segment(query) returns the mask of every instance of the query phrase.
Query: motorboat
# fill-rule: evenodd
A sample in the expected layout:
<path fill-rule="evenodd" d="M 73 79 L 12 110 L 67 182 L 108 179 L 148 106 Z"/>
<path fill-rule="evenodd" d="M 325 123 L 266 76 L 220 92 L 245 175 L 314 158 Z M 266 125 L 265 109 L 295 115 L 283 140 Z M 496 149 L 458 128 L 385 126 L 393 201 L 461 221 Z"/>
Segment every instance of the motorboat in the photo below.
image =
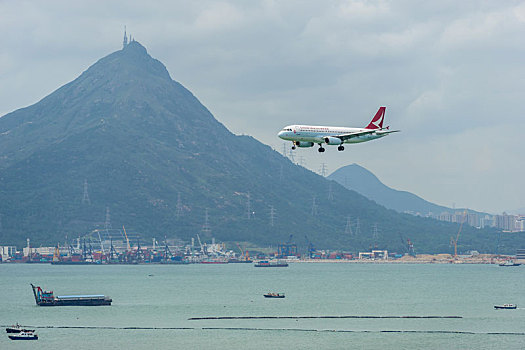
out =
<path fill-rule="evenodd" d="M 494 308 L 497 309 L 517 309 L 517 305 L 515 304 L 504 304 L 502 305 L 494 305 Z"/>
<path fill-rule="evenodd" d="M 498 265 L 501 266 L 505 267 L 516 266 L 520 266 L 521 264 L 513 262 L 515 261 L 511 259 L 510 259 L 503 262 Z"/>
<path fill-rule="evenodd" d="M 20 331 L 22 332 L 18 333 L 12 334 L 8 336 L 11 340 L 38 340 L 38 336 L 36 333 L 32 332 Z"/>

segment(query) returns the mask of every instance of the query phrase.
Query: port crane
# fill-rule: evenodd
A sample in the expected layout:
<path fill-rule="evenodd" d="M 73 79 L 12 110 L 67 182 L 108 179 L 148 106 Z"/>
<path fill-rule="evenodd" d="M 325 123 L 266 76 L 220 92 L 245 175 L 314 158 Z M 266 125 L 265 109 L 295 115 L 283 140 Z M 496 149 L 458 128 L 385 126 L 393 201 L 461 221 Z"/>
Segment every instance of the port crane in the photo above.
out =
<path fill-rule="evenodd" d="M 52 261 L 55 262 L 60 261 L 60 256 L 59 245 L 58 242 L 54 250 L 53 259 Z"/>
<path fill-rule="evenodd" d="M 236 243 L 237 246 L 241 253 L 240 258 L 240 260 L 244 261 L 248 261 L 249 259 L 249 254 L 247 250 L 242 248 L 239 243 Z"/>
<path fill-rule="evenodd" d="M 110 247 L 109 260 L 113 262 L 118 260 L 118 254 L 113 245 L 113 241 L 111 237 L 110 238 Z"/>
<path fill-rule="evenodd" d="M 144 253 L 140 245 L 140 238 L 137 238 L 137 248 L 135 253 L 135 257 L 136 261 L 144 261 L 145 259 Z"/>
<path fill-rule="evenodd" d="M 205 250 L 200 238 L 199 234 L 197 234 L 198 241 L 200 246 L 201 252 L 203 254 L 205 254 Z"/>
<path fill-rule="evenodd" d="M 165 245 L 164 248 L 164 252 L 163 257 L 166 262 L 168 260 L 173 256 L 170 249 L 168 245 L 167 237 L 165 235 L 164 240 Z"/>
<path fill-rule="evenodd" d="M 409 256 L 416 257 L 416 253 L 414 247 L 414 243 L 409 239 L 411 238 L 406 238 L 401 234 L 399 234 L 399 236 L 403 245 Z"/>
<path fill-rule="evenodd" d="M 415 251 L 413 242 L 408 238 L 407 239 L 407 248 L 409 255 L 414 257 L 416 256 L 416 252 Z"/>
<path fill-rule="evenodd" d="M 278 245 L 278 255 L 279 257 L 284 258 L 288 256 L 293 256 L 297 255 L 297 245 L 292 241 L 293 237 L 293 234 L 290 234 L 288 241 L 286 243 L 282 243 Z"/>
<path fill-rule="evenodd" d="M 305 239 L 307 243 L 307 246 L 308 256 L 310 259 L 313 258 L 313 257 L 315 250 L 314 246 L 310 240 L 308 239 L 307 235 L 305 235 Z"/>
<path fill-rule="evenodd" d="M 124 225 L 123 224 L 123 229 L 127 244 L 127 250 L 130 251 L 131 249 L 129 239 L 126 232 Z"/>
<path fill-rule="evenodd" d="M 457 257 L 457 245 L 463 225 L 465 221 L 466 213 L 467 215 L 467 210 L 465 209 L 463 213 L 462 218 L 458 232 L 455 239 L 453 238 L 455 237 L 451 237 L 451 241 L 450 243 L 453 247 L 454 245 L 454 259 L 458 258 Z"/>

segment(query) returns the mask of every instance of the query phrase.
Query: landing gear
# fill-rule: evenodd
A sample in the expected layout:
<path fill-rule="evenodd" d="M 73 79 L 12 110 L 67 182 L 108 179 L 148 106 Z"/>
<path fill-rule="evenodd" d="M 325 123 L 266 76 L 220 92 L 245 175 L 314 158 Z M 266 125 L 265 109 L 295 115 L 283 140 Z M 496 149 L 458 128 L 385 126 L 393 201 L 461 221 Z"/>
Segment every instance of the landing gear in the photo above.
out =
<path fill-rule="evenodd" d="M 296 143 L 297 142 L 293 141 L 292 146 L 292 150 L 295 150 L 296 148 Z"/>
<path fill-rule="evenodd" d="M 338 145 L 338 151 L 343 151 L 344 150 L 344 146 L 340 145 L 339 147 Z"/>
<path fill-rule="evenodd" d="M 320 153 L 325 152 L 325 147 L 324 149 L 320 143 L 319 145 L 319 149 L 318 150 Z"/>

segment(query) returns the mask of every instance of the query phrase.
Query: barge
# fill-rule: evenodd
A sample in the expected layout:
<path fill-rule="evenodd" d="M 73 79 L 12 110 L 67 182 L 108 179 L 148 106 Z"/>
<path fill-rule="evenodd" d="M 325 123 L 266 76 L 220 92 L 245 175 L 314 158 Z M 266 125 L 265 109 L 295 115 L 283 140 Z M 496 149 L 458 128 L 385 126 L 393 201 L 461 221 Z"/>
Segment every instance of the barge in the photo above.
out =
<path fill-rule="evenodd" d="M 54 296 L 53 291 L 44 291 L 41 287 L 31 284 L 36 304 L 40 306 L 92 306 L 111 305 L 112 301 L 110 297 L 102 295 L 80 295 L 58 296 Z"/>
<path fill-rule="evenodd" d="M 270 261 L 264 260 L 258 262 L 253 266 L 258 267 L 288 267 L 288 263 L 281 261 Z"/>
<path fill-rule="evenodd" d="M 279 293 L 269 292 L 263 295 L 265 296 L 263 297 L 268 298 L 285 298 L 285 294 L 283 293 Z"/>

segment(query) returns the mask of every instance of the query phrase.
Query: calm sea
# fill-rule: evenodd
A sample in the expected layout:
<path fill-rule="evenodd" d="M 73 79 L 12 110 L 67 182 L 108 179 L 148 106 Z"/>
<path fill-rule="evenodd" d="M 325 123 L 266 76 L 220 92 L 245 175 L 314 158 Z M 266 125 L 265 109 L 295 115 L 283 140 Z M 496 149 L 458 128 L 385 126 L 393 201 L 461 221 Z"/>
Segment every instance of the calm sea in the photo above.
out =
<path fill-rule="evenodd" d="M 255 268 L 249 264 L 205 265 L 161 265 L 63 266 L 24 264 L 0 264 L 0 324 L 4 326 L 18 322 L 36 328 L 40 339 L 32 342 L 11 342 L 3 330 L 0 339 L 0 349 L 229 349 L 525 349 L 525 266 L 504 268 L 494 265 L 442 265 L 323 263 L 296 263 L 287 268 Z M 85 294 L 104 294 L 113 297 L 113 306 L 87 307 L 38 307 L 34 303 L 30 282 L 52 290 L 58 295 Z M 188 320 L 190 318 L 212 316 L 461 316 L 461 318 L 384 318 L 306 319 Z M 493 304 L 518 303 L 518 310 L 493 310 Z M 263 294 L 269 291 L 286 293 L 286 299 L 264 299 Z"/>

